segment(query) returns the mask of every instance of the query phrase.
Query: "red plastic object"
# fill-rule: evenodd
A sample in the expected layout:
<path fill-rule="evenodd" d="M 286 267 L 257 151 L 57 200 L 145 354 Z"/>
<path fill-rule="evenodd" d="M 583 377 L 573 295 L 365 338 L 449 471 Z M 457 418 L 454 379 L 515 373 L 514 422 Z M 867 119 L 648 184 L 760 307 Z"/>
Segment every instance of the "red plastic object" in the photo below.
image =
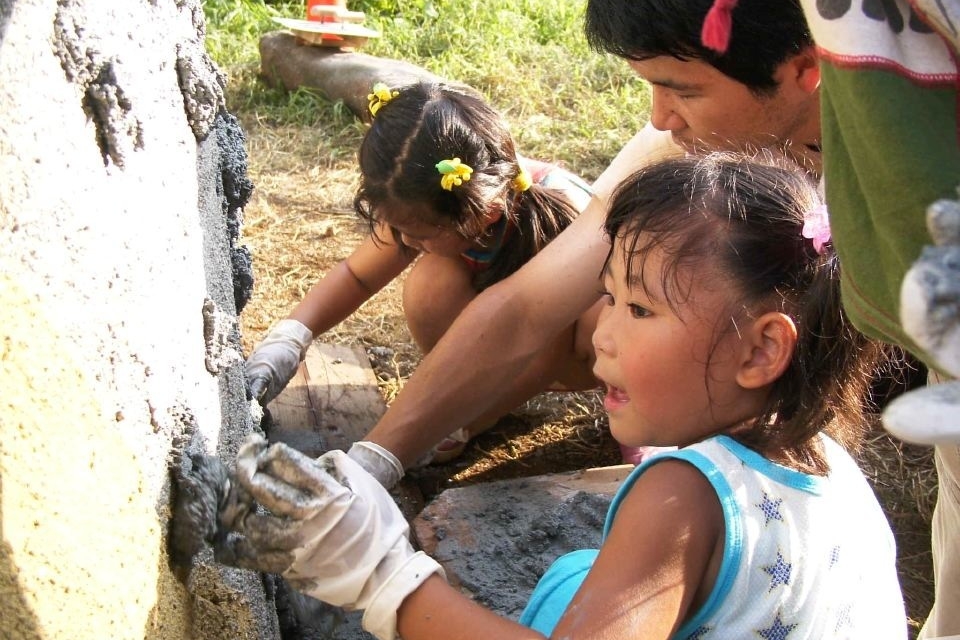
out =
<path fill-rule="evenodd" d="M 313 7 L 318 6 L 334 6 L 346 11 L 346 0 L 307 0 L 306 7 L 306 20 L 325 22 L 337 22 L 338 20 L 333 16 L 329 14 L 322 14 L 314 15 Z"/>

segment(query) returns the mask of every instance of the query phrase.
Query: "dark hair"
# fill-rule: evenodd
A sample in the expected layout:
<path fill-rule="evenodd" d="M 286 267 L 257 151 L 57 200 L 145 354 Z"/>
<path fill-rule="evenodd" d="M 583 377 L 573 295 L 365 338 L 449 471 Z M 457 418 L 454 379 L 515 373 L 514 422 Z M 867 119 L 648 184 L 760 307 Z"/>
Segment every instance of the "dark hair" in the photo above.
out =
<path fill-rule="evenodd" d="M 814 183 L 800 170 L 776 165 L 771 157 L 716 153 L 701 157 L 670 160 L 644 168 L 623 182 L 613 197 L 605 227 L 608 237 L 621 240 L 626 252 L 626 270 L 632 286 L 643 286 L 646 255 L 653 248 L 663 251 L 664 265 L 659 282 L 673 309 L 683 303 L 693 283 L 689 274 L 714 273 L 731 283 L 729 315 L 718 320 L 717 334 L 737 329 L 729 319 L 776 309 L 792 317 L 799 337 L 793 357 L 784 374 L 772 385 L 767 404 L 753 427 L 734 436 L 758 452 L 779 451 L 802 467 L 824 473 L 828 466 L 813 437 L 825 429 L 840 443 L 852 449 L 859 445 L 865 425 L 863 407 L 871 378 L 886 361 L 885 347 L 864 337 L 850 324 L 841 306 L 838 262 L 830 243 L 818 254 L 810 240 L 802 236 L 804 214 L 820 204 Z"/>
<path fill-rule="evenodd" d="M 719 54 L 701 44 L 701 28 L 713 0 L 588 0 L 585 19 L 585 35 L 592 48 L 624 58 L 641 61 L 659 56 L 669 56 L 684 60 L 702 60 L 760 95 L 772 93 L 778 87 L 773 75 L 777 66 L 814 43 L 798 0 L 740 0 L 732 12 L 732 28 L 729 48 L 725 54 Z"/>
<path fill-rule="evenodd" d="M 555 237 L 575 218 L 577 211 L 562 193 L 535 184 L 521 193 L 512 184 L 521 171 L 513 140 L 502 117 L 477 93 L 468 87 L 442 83 L 418 83 L 398 88 L 399 94 L 380 108 L 358 151 L 362 182 L 353 202 L 357 213 L 374 227 L 379 221 L 377 209 L 395 203 L 424 205 L 424 214 L 449 223 L 464 237 L 478 239 L 491 210 L 498 206 L 505 206 L 504 214 L 518 229 L 508 236 L 489 268 L 474 275 L 473 286 L 479 291 L 506 277 L 518 269 Z M 458 158 L 473 169 L 470 179 L 449 191 L 441 187 L 441 175 L 435 166 L 440 160 Z"/>

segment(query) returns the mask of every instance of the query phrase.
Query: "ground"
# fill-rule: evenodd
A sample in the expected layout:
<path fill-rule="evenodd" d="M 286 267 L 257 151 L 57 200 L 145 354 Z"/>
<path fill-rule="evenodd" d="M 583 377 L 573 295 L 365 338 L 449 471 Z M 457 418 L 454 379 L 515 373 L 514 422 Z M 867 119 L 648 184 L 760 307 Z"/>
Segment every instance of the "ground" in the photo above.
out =
<path fill-rule="evenodd" d="M 241 241 L 253 251 L 255 281 L 253 297 L 241 315 L 242 343 L 247 354 L 275 321 L 285 317 L 316 280 L 351 251 L 364 238 L 364 229 L 352 212 L 352 196 L 358 180 L 352 158 L 328 154 L 321 139 L 302 128 L 265 125 L 252 119 L 243 123 L 248 136 L 249 174 L 256 187 L 246 211 Z M 427 499 L 451 486 L 621 463 L 616 443 L 611 439 L 597 393 L 544 393 L 500 421 L 493 430 L 476 438 L 460 459 L 448 465 L 423 468 L 410 473 Z M 929 524 L 937 487 L 930 449 L 896 443 L 877 426 L 863 450 L 861 461 L 893 526 L 897 538 L 900 576 L 914 631 L 932 604 Z M 419 362 L 420 355 L 404 325 L 400 301 L 402 277 L 365 304 L 356 314 L 320 338 L 324 341 L 365 347 L 388 405 Z"/>

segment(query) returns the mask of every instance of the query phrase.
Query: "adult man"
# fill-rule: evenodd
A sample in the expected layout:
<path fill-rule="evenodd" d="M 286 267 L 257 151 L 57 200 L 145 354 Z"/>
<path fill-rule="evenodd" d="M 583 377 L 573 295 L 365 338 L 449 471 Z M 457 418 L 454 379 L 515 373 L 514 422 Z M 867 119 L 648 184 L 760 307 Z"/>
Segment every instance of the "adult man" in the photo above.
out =
<path fill-rule="evenodd" d="M 742 0 L 737 14 L 754 18 L 734 21 L 730 50 L 721 56 L 700 44 L 700 31 L 711 0 L 588 0 L 585 31 L 593 47 L 625 57 L 633 69 L 652 86 L 651 121 L 623 149 L 593 186 L 597 197 L 573 224 L 526 266 L 505 281 L 487 290 L 468 306 L 421 364 L 365 441 L 356 444 L 349 453 L 388 487 L 399 481 L 403 471 L 444 436 L 511 403 L 502 390 L 502 381 L 524 376 L 533 380 L 551 373 L 528 370 L 530 356 L 598 299 L 598 277 L 609 246 L 601 231 L 607 197 L 623 178 L 650 161 L 697 148 L 776 148 L 812 172 L 819 173 L 819 73 L 817 57 L 797 0 Z"/>

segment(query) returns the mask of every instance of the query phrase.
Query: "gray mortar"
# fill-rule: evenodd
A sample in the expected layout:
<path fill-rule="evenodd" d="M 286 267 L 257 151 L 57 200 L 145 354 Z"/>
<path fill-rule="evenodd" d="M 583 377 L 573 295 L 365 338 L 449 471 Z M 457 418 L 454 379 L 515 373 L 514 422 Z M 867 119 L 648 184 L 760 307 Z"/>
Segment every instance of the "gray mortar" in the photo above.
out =
<path fill-rule="evenodd" d="M 214 301 L 208 298 L 204 302 L 202 311 L 204 327 L 205 355 L 205 366 L 211 374 L 217 375 L 231 366 L 243 361 L 238 340 L 239 332 L 235 316 L 225 313 L 218 309 Z"/>
<path fill-rule="evenodd" d="M 521 614 L 535 585 L 554 561 L 563 554 L 576 550 L 599 547 L 604 519 L 612 496 L 577 491 L 562 501 L 546 491 L 543 486 L 507 481 L 511 483 L 507 489 L 497 482 L 473 488 L 470 499 L 457 504 L 464 509 L 454 516 L 470 533 L 469 537 L 445 536 L 442 529 L 435 530 L 439 541 L 435 554 L 454 570 L 463 588 L 473 595 L 476 601 L 501 615 L 514 620 Z"/>
<path fill-rule="evenodd" d="M 143 148 L 142 124 L 135 114 L 135 108 L 123 87 L 122 67 L 115 58 L 104 55 L 93 30 L 86 27 L 80 4 L 71 0 L 59 0 L 54 25 L 54 50 L 68 79 L 78 88 L 82 107 L 95 126 L 97 142 L 106 166 L 111 162 L 122 169 L 127 155 Z"/>
<path fill-rule="evenodd" d="M 219 530 L 218 510 L 226 502 L 230 484 L 227 469 L 216 457 L 191 454 L 178 461 L 173 470 L 176 488 L 174 496 L 169 540 L 172 560 L 178 564 L 188 566 L 196 555 L 202 551 L 207 544 L 212 544 L 227 534 Z"/>
<path fill-rule="evenodd" d="M 262 414 L 252 415 L 243 374 L 242 349 L 238 325 L 234 320 L 251 294 L 253 284 L 252 267 L 241 258 L 250 254 L 245 247 L 238 247 L 239 228 L 242 223 L 242 210 L 252 193 L 253 185 L 246 175 L 247 167 L 244 135 L 235 117 L 221 109 L 214 123 L 215 134 L 198 141 L 197 158 L 199 209 L 203 231 L 203 250 L 208 298 L 214 302 L 213 311 L 207 302 L 200 311 L 205 327 L 206 364 L 214 369 L 219 383 L 223 422 L 217 450 L 224 460 L 232 460 L 236 455 L 241 440 L 252 431 L 258 431 Z"/>
<path fill-rule="evenodd" d="M 247 177 L 247 158 L 245 148 L 245 136 L 235 116 L 224 111 L 220 111 L 215 121 L 216 140 L 220 151 L 220 161 L 219 166 L 222 188 L 222 207 L 226 222 L 227 234 L 230 244 L 230 251 L 234 301 L 238 315 L 251 297 L 254 283 L 251 254 L 246 246 L 238 245 L 243 218 L 243 208 L 249 200 L 253 190 L 253 184 Z"/>
<path fill-rule="evenodd" d="M 202 39 L 178 44 L 176 66 L 179 83 L 184 99 L 184 106 L 188 121 L 197 139 L 205 139 L 224 103 L 224 92 L 226 85 L 225 75 L 218 69 L 205 50 Z"/>
<path fill-rule="evenodd" d="M 2 46 L 3 42 L 12 12 L 14 3 L 14 0 L 5 0 L 0 3 L 0 46 Z"/>

